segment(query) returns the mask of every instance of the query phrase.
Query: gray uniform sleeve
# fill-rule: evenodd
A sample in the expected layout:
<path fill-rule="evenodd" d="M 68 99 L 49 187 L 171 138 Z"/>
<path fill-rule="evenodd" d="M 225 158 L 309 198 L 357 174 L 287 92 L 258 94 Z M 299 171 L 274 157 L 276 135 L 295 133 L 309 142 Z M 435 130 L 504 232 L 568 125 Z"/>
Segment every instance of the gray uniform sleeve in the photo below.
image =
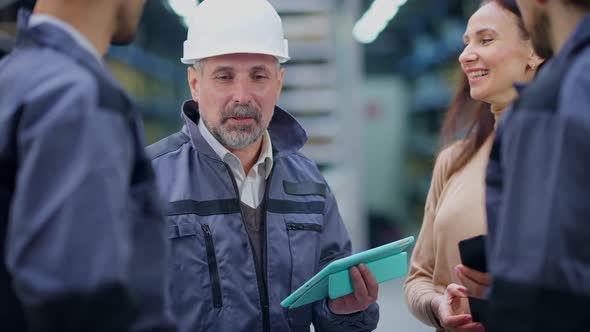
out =
<path fill-rule="evenodd" d="M 43 324 L 44 331 L 65 330 L 64 326 L 71 326 L 98 323 L 113 331 L 119 331 L 118 327 L 127 325 L 133 311 L 127 291 L 130 226 L 126 214 L 128 199 L 129 167 L 129 141 L 123 128 L 124 117 L 111 111 L 98 110 L 96 86 L 91 78 L 64 75 L 42 83 L 30 93 L 24 103 L 18 131 L 18 165 L 16 186 L 10 211 L 5 262 L 12 275 L 15 289 L 28 314 L 32 329 Z"/>
<path fill-rule="evenodd" d="M 140 175 L 141 181 L 137 179 L 133 182 L 131 191 L 132 201 L 130 212 L 133 225 L 132 239 L 133 243 L 133 252 L 130 265 L 130 284 L 133 289 L 134 298 L 139 305 L 139 314 L 132 327 L 132 332 L 154 332 L 175 331 L 167 286 L 169 276 L 165 273 L 170 252 L 169 243 L 165 235 L 164 217 L 161 208 L 162 199 L 157 186 L 151 163 L 145 154 L 144 146 L 143 131 L 139 117 L 137 117 L 135 122 L 139 150 L 137 150 L 138 156 L 135 175 Z"/>
<path fill-rule="evenodd" d="M 352 332 L 371 331 L 376 329 L 379 318 L 379 309 L 377 304 L 373 304 L 365 311 L 349 315 L 337 315 L 332 313 L 328 307 L 327 300 L 323 301 L 318 301 L 313 304 L 313 324 L 317 331 Z M 322 268 L 332 261 L 336 259 L 348 256 L 351 252 L 351 242 L 339 212 L 335 198 L 331 190 L 328 187 L 324 220 L 324 230 L 322 233 L 322 247 L 320 255 L 320 266 L 318 270 Z"/>
<path fill-rule="evenodd" d="M 511 143 L 502 148 L 503 163 L 506 163 L 502 203 L 499 214 L 495 243 L 489 252 L 491 260 L 490 267 L 494 282 L 490 298 L 491 311 L 488 318 L 491 331 L 551 330 L 576 331 L 585 330 L 587 320 L 582 313 L 590 302 L 590 251 L 586 249 L 590 233 L 589 219 L 590 175 L 588 171 L 590 163 L 590 114 L 588 110 L 590 106 L 590 78 L 587 74 L 590 62 L 584 67 L 571 69 L 561 89 L 561 96 L 557 111 L 528 111 L 514 116 L 504 141 Z"/>
<path fill-rule="evenodd" d="M 570 73 L 580 73 L 565 80 L 557 112 L 524 112 L 511 118 L 510 131 L 503 139 L 510 143 L 503 147 L 503 157 L 510 158 L 502 161 L 510 166 L 504 177 L 504 189 L 496 229 L 496 244 L 490 251 L 493 261 L 491 273 L 515 280 L 546 281 L 549 272 L 559 274 L 581 263 L 590 264 L 590 256 L 574 248 L 584 247 L 590 233 L 586 221 L 590 215 L 590 206 L 587 202 L 590 191 L 586 184 L 590 181 L 588 170 L 590 150 L 590 114 L 587 110 L 590 105 L 590 98 L 587 92 L 590 87 L 590 80 L 582 70 L 571 70 Z M 550 282 L 558 284 L 566 280 L 561 276 Z M 590 293 L 590 282 L 586 287 Z"/>

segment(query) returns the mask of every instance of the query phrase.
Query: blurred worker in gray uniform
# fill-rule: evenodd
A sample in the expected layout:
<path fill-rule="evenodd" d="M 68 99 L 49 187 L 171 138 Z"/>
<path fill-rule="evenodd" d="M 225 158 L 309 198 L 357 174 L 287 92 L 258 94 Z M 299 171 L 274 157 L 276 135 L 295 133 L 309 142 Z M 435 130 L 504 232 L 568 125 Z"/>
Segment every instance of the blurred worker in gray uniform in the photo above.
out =
<path fill-rule="evenodd" d="M 165 312 L 165 286 L 164 273 L 167 250 L 153 171 L 145 154 L 141 123 L 129 97 L 109 73 L 102 58 L 111 42 L 125 44 L 132 40 L 144 5 L 144 0 L 41 0 L 36 3 L 33 14 L 23 10 L 19 12 L 15 48 L 0 61 L 0 254 L 0 331 L 167 331 L 172 329 L 171 319 Z"/>
<path fill-rule="evenodd" d="M 590 330 L 590 249 L 588 245 L 590 234 L 590 0 L 516 0 L 536 51 L 544 58 L 553 57 L 529 84 L 519 87 L 519 96 L 499 126 L 488 164 L 486 198 L 489 236 L 488 241 L 488 262 L 493 281 L 490 296 L 490 310 L 486 330 L 494 332 L 507 331 L 564 331 L 573 332 Z"/>

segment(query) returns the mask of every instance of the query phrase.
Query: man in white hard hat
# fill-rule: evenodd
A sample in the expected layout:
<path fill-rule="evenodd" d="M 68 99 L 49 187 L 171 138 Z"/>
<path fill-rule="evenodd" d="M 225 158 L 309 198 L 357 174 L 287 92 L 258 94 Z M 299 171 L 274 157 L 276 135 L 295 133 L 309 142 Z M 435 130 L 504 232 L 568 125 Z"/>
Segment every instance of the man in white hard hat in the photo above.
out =
<path fill-rule="evenodd" d="M 312 323 L 317 331 L 369 331 L 375 329 L 379 318 L 377 301 L 378 284 L 365 265 L 350 269 L 355 293 L 333 300 L 323 300 L 291 310 L 281 307 L 280 302 L 331 261 L 350 255 L 351 244 L 331 190 L 313 162 L 298 152 L 307 140 L 305 131 L 290 114 L 276 106 L 285 74 L 279 64 L 289 60 L 287 42 L 284 38 L 281 20 L 274 8 L 264 0 L 207 0 L 197 7 L 190 25 L 182 62 L 188 65 L 188 81 L 193 98 L 182 105 L 183 129 L 148 148 L 162 193 L 167 202 L 166 215 L 173 256 L 170 268 L 170 292 L 180 331 L 308 331 Z"/>

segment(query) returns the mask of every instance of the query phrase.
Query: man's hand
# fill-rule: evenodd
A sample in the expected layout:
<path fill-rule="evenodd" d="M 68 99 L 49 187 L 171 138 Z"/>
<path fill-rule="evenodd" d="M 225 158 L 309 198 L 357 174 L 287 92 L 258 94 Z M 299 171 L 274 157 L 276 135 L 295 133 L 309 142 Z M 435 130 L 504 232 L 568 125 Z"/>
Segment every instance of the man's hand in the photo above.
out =
<path fill-rule="evenodd" d="M 487 299 L 487 291 L 489 288 L 491 279 L 489 273 L 484 273 L 467 267 L 461 264 L 460 264 L 455 267 L 455 272 L 457 276 L 461 282 L 469 291 L 468 295 L 474 297 L 482 299 Z"/>
<path fill-rule="evenodd" d="M 328 308 L 335 314 L 344 315 L 366 310 L 370 304 L 375 303 L 378 297 L 378 283 L 368 268 L 363 264 L 359 264 L 358 266 L 350 268 L 349 273 L 353 285 L 354 293 L 335 299 L 328 300 Z"/>
<path fill-rule="evenodd" d="M 473 322 L 471 314 L 461 313 L 461 299 L 467 297 L 467 289 L 461 285 L 455 284 L 449 284 L 444 294 L 434 298 L 431 303 L 432 308 L 444 330 L 448 332 L 484 332 L 485 330 L 484 326 L 480 323 Z"/>

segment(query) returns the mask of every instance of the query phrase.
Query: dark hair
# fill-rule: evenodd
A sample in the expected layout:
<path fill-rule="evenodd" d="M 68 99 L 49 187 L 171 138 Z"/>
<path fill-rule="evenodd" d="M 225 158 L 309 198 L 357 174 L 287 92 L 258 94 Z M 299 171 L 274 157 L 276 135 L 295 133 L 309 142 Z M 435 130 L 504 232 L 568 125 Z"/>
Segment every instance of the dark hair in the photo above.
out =
<path fill-rule="evenodd" d="M 495 119 L 490 109 L 490 105 L 481 101 L 474 100 L 470 95 L 470 87 L 467 76 L 462 73 L 460 83 L 446 113 L 441 132 L 441 140 L 443 148 L 447 147 L 457 140 L 459 136 L 465 136 L 460 147 L 460 152 L 454 159 L 451 165 L 449 174 L 452 174 L 459 170 L 466 165 L 477 152 L 494 129 Z"/>
<path fill-rule="evenodd" d="M 523 20 L 522 15 L 516 1 L 512 0 L 482 0 L 481 6 L 491 2 L 495 2 L 496 3 L 506 10 L 510 11 L 511 13 L 515 15 L 517 25 L 521 34 L 521 37 L 526 40 L 530 39 L 530 36 L 527 30 Z"/>
<path fill-rule="evenodd" d="M 590 0 L 565 0 L 566 4 L 582 8 L 588 10 L 590 10 Z"/>
<path fill-rule="evenodd" d="M 477 101 L 471 98 L 468 78 L 462 73 L 461 81 L 458 87 L 446 113 L 441 132 L 441 136 L 442 148 L 446 148 L 462 136 L 463 140 L 459 149 L 459 153 L 452 163 L 450 170 L 450 175 L 464 167 L 477 152 L 489 136 L 494 130 L 495 119 L 490 109 L 490 105 L 481 101 Z M 525 28 L 520 12 L 514 1 L 506 0 L 483 0 L 480 5 L 482 6 L 493 1 L 516 16 L 518 26 L 523 39 L 529 39 L 529 35 Z"/>

